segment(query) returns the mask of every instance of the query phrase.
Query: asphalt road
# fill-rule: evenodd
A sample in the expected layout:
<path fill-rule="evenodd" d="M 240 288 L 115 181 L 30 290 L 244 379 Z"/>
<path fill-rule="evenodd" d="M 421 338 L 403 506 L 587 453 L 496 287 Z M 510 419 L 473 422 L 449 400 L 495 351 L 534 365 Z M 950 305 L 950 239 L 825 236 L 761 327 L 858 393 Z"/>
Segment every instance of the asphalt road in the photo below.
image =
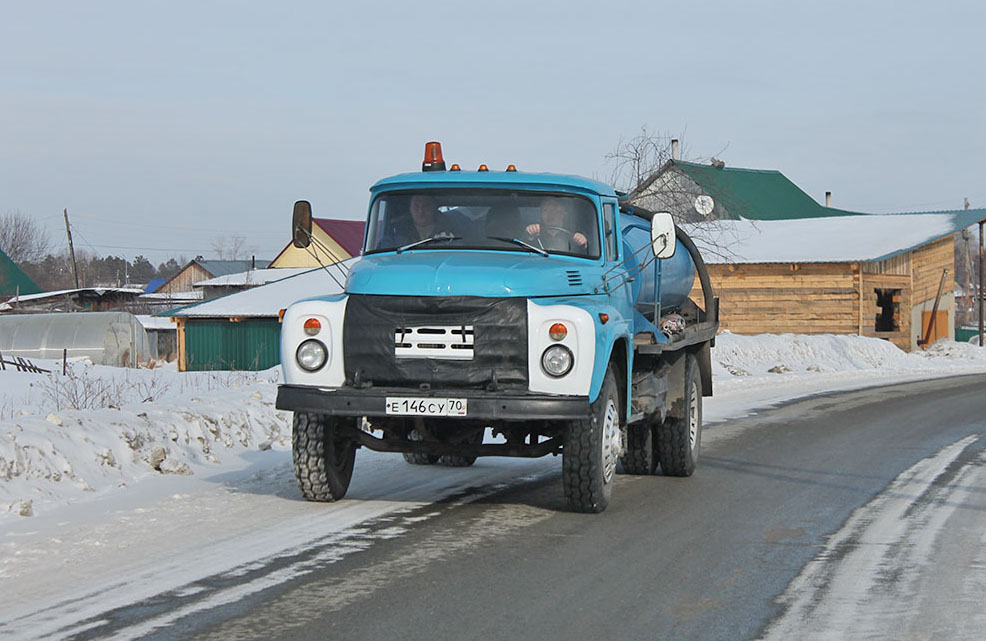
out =
<path fill-rule="evenodd" d="M 968 631 L 968 612 L 986 611 L 981 592 L 986 504 L 986 376 L 971 376 L 814 397 L 707 428 L 699 469 L 691 479 L 619 476 L 610 508 L 600 516 L 567 513 L 558 471 L 498 488 L 478 488 L 454 499 L 363 527 L 363 533 L 342 543 L 332 542 L 242 572 L 242 579 L 279 570 L 295 573 L 289 578 L 141 633 L 143 639 L 540 639 L 701 639 L 814 638 L 930 638 L 947 629 L 951 638 L 980 638 Z M 196 598 L 196 590 L 112 611 L 71 638 L 108 638 Z M 225 593 L 235 594 L 236 578 L 223 577 Z M 943 590 L 955 598 L 930 600 L 928 594 Z M 348 554 L 333 554 L 338 545 L 350 546 Z M 941 610 L 957 602 L 954 616 Z M 896 508 L 901 515 L 882 522 Z"/>

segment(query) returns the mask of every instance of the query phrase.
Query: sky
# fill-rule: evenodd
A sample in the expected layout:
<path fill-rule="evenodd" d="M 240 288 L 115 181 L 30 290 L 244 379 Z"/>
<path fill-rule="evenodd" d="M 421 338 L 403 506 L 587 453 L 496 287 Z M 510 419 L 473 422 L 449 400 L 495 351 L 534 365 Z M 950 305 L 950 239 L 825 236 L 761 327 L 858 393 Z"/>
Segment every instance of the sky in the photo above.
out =
<path fill-rule="evenodd" d="M 385 175 L 419 170 L 425 141 L 440 140 L 448 162 L 577 174 L 608 181 L 614 168 L 606 155 L 643 128 L 681 138 L 685 159 L 721 158 L 729 166 L 780 170 L 819 202 L 832 190 L 834 207 L 873 213 L 959 209 L 967 197 L 974 207 L 986 207 L 986 94 L 980 46 L 986 10 L 982 2 L 851 1 L 796 3 L 780 1 L 632 2 L 364 2 L 96 1 L 5 4 L 0 22 L 0 215 L 17 211 L 43 224 L 57 249 L 66 246 L 63 210 L 68 209 L 76 247 L 101 256 L 147 256 L 154 264 L 173 256 L 212 256 L 220 239 L 239 234 L 258 259 L 272 259 L 288 242 L 292 202 L 310 199 L 317 217 L 364 219 L 370 185 Z"/>

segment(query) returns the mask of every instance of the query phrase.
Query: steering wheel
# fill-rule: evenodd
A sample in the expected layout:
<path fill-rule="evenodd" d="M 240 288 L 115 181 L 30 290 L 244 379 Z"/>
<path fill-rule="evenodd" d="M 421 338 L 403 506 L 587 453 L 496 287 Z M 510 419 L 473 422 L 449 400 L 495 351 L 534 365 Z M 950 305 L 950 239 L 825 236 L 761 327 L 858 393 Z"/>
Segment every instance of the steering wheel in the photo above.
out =
<path fill-rule="evenodd" d="M 573 236 L 573 232 L 571 232 L 563 227 L 553 226 L 547 226 L 542 224 L 540 227 L 539 235 L 546 230 L 552 230 L 564 233 L 566 235 L 569 237 Z"/>

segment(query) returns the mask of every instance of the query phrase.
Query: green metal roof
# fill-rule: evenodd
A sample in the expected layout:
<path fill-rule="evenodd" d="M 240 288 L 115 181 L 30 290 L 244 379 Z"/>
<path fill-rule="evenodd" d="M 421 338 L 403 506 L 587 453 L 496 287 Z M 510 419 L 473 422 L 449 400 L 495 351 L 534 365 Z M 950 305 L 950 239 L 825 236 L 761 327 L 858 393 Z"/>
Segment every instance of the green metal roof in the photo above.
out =
<path fill-rule="evenodd" d="M 674 166 L 696 183 L 718 203 L 723 204 L 733 218 L 742 218 L 754 220 L 782 220 L 852 215 L 859 213 L 822 206 L 777 170 L 762 170 L 711 166 L 675 160 L 670 162 L 661 173 Z"/>
<path fill-rule="evenodd" d="M 0 249 L 0 295 L 8 296 L 34 294 L 42 292 L 39 286 L 25 273 Z"/>

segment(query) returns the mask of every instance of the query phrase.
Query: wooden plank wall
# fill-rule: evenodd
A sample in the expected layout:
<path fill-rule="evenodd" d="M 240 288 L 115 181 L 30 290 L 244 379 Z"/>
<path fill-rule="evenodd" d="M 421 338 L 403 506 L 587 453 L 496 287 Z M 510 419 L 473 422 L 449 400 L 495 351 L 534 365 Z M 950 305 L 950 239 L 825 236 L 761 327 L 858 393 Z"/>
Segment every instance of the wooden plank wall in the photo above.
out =
<path fill-rule="evenodd" d="M 911 300 L 911 277 L 906 275 L 882 274 L 865 273 L 865 268 L 862 278 L 863 304 L 863 311 L 862 336 L 883 338 L 889 340 L 902 349 L 906 351 L 910 350 Z M 876 289 L 901 289 L 897 302 L 898 306 L 895 316 L 898 324 L 898 330 L 894 332 L 876 332 L 876 316 L 882 311 L 877 305 Z"/>
<path fill-rule="evenodd" d="M 852 264 L 797 264 L 709 265 L 710 279 L 716 294 L 720 299 L 720 323 L 722 329 L 744 334 L 791 332 L 809 334 L 831 333 L 838 334 L 857 334 L 859 329 L 858 284 L 858 271 L 854 277 Z M 702 304 L 701 288 L 696 279 L 690 298 Z"/>
<path fill-rule="evenodd" d="M 193 263 L 177 274 L 170 280 L 162 285 L 158 292 L 163 293 L 170 293 L 194 291 L 193 283 L 213 278 L 204 268 L 195 263 Z"/>
<path fill-rule="evenodd" d="M 955 268 L 954 263 L 954 235 L 921 247 L 911 252 L 912 274 L 912 296 L 913 306 L 929 300 L 933 300 L 937 294 L 943 270 L 947 269 L 949 274 L 946 280 L 944 292 L 952 292 Z"/>

